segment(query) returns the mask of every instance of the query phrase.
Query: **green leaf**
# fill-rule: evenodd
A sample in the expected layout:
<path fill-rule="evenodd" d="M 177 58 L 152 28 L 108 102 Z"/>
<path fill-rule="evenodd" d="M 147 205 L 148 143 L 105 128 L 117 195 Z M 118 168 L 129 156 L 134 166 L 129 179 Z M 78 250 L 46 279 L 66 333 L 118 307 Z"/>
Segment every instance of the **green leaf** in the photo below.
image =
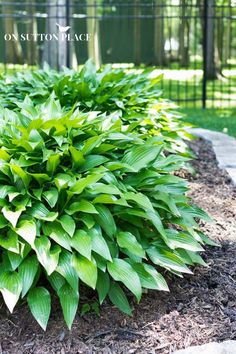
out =
<path fill-rule="evenodd" d="M 53 222 L 55 223 L 50 223 L 44 224 L 44 225 L 43 229 L 45 234 L 55 241 L 55 243 L 70 251 L 71 251 L 70 242 L 71 244 L 71 239 L 65 230 L 64 230 L 59 222 Z"/>
<path fill-rule="evenodd" d="M 66 284 L 66 281 L 64 277 L 55 271 L 56 272 L 54 272 L 49 276 L 47 276 L 47 278 L 50 284 L 55 291 L 58 292 L 58 291 L 62 286 Z"/>
<path fill-rule="evenodd" d="M 71 246 L 76 250 L 83 256 L 91 260 L 92 243 L 91 238 L 88 234 L 88 233 L 83 230 L 77 230 L 71 240 Z"/>
<path fill-rule="evenodd" d="M 32 285 L 36 275 L 39 268 L 39 264 L 36 256 L 32 255 L 32 256 L 27 257 L 21 264 L 19 267 L 19 275 L 21 280 L 22 286 L 22 297 L 26 296 L 25 295 L 31 287 Z"/>
<path fill-rule="evenodd" d="M 117 240 L 118 244 L 121 248 L 124 248 L 131 252 L 131 253 L 140 257 L 145 257 L 145 252 L 142 247 L 138 242 L 135 236 L 133 235 L 129 232 L 118 232 L 116 236 L 117 236 Z"/>
<path fill-rule="evenodd" d="M 92 137 L 87 140 L 86 141 L 84 146 L 82 150 L 83 154 L 85 155 L 89 153 L 91 151 L 96 147 L 97 147 L 101 144 L 103 137 L 101 136 L 95 136 L 93 137 Z"/>
<path fill-rule="evenodd" d="M 14 253 L 10 251 L 8 251 L 7 254 L 9 260 L 11 265 L 11 267 L 13 271 L 17 269 L 20 264 L 22 263 L 23 259 L 23 257 L 19 254 Z"/>
<path fill-rule="evenodd" d="M 113 238 L 113 237 L 116 232 L 116 225 L 112 215 L 110 211 L 106 206 L 102 205 L 96 205 L 96 208 L 99 213 L 99 215 L 95 215 L 95 218 L 98 223 L 106 233 L 109 237 Z"/>
<path fill-rule="evenodd" d="M 108 293 L 110 289 L 110 279 L 108 274 L 103 272 L 99 270 L 98 273 L 98 277 L 96 287 L 96 289 L 98 293 L 99 299 L 99 303 L 102 304 Z"/>
<path fill-rule="evenodd" d="M 42 287 L 36 287 L 30 291 L 27 298 L 28 304 L 32 314 L 36 320 L 43 329 L 44 330 L 46 330 L 47 325 L 50 314 L 51 308 L 51 301 L 50 294 L 46 288 Z"/>
<path fill-rule="evenodd" d="M 74 168 L 78 168 L 80 166 L 84 164 L 85 160 L 82 152 L 76 149 L 75 147 L 71 146 L 69 149 L 70 152 L 72 157 L 73 165 Z"/>
<path fill-rule="evenodd" d="M 63 251 L 60 253 L 59 260 L 56 270 L 61 276 L 63 276 L 75 292 L 78 292 L 78 277 L 76 272 L 74 268 L 73 267 L 72 260 L 72 256 L 70 252 L 66 251 Z"/>
<path fill-rule="evenodd" d="M 58 294 L 62 308 L 65 321 L 69 329 L 71 329 L 74 320 L 78 307 L 79 300 L 79 296 L 78 292 L 75 292 L 68 284 L 64 284 L 58 291 Z"/>
<path fill-rule="evenodd" d="M 87 158 L 86 159 L 83 165 L 79 168 L 79 172 L 83 172 L 88 171 L 95 167 L 96 167 L 110 160 L 106 157 L 99 155 L 89 155 L 85 157 Z"/>
<path fill-rule="evenodd" d="M 93 262 L 82 256 L 74 254 L 72 258 L 72 263 L 80 279 L 87 285 L 95 290 L 96 286 L 97 278 L 97 268 L 95 264 Z"/>
<path fill-rule="evenodd" d="M 15 231 L 20 236 L 33 247 L 36 236 L 36 225 L 34 221 L 32 220 L 23 220 L 19 222 L 18 227 Z"/>
<path fill-rule="evenodd" d="M 51 244 L 47 237 L 43 236 L 41 236 L 35 240 L 35 251 L 37 255 L 37 257 L 39 261 L 45 269 L 48 275 L 49 275 L 54 272 L 57 266 L 59 258 L 59 255 L 61 251 L 60 246 L 56 245 L 52 248 L 50 248 Z"/>
<path fill-rule="evenodd" d="M 120 281 L 135 295 L 138 301 L 141 299 L 142 291 L 140 280 L 137 273 L 135 271 L 131 266 L 130 264 L 123 260 L 121 259 L 115 258 L 114 257 L 113 262 L 108 262 L 107 267 L 108 271 L 114 280 L 119 281 Z"/>
<path fill-rule="evenodd" d="M 147 251 L 149 257 L 153 263 L 165 268 L 169 270 L 173 270 L 182 273 L 187 273 L 192 274 L 192 273 L 186 266 L 178 256 L 169 251 L 163 249 L 159 249 L 155 247 L 150 247 Z"/>
<path fill-rule="evenodd" d="M 148 145 L 144 144 L 146 145 L 132 147 L 130 151 L 126 153 L 121 162 L 129 165 L 134 168 L 137 172 L 141 169 L 148 166 L 148 164 L 157 158 L 162 149 L 162 146 L 152 146 Z"/>
<path fill-rule="evenodd" d="M 42 193 L 44 194 L 42 194 L 44 198 L 52 209 L 56 204 L 58 200 L 58 190 L 56 188 L 52 188 L 49 190 Z"/>
<path fill-rule="evenodd" d="M 49 210 L 45 207 L 43 203 L 40 203 L 38 202 L 34 204 L 30 210 L 30 215 L 31 215 L 37 219 L 47 221 L 51 221 L 51 222 L 55 220 L 58 216 L 58 212 L 49 212 Z"/>
<path fill-rule="evenodd" d="M 132 263 L 132 266 L 137 273 L 140 279 L 142 287 L 149 289 L 160 290 L 165 291 L 169 291 L 168 285 L 162 275 L 155 270 L 155 268 L 150 265 L 143 263 Z"/>
<path fill-rule="evenodd" d="M 203 247 L 190 235 L 186 233 L 182 232 L 179 232 L 175 230 L 166 230 L 167 235 L 169 239 L 169 243 L 171 247 L 171 248 L 175 249 L 177 248 L 181 248 L 192 251 L 204 251 Z"/>
<path fill-rule="evenodd" d="M 16 165 L 10 164 L 10 169 L 11 167 L 12 174 L 17 176 L 22 180 L 25 187 L 27 188 L 30 182 L 31 178 L 20 166 Z"/>
<path fill-rule="evenodd" d="M 70 192 L 74 194 L 81 194 L 86 187 L 90 185 L 99 181 L 103 176 L 102 174 L 93 174 L 95 175 L 91 175 L 84 178 L 79 179 L 70 189 Z"/>
<path fill-rule="evenodd" d="M 85 213 L 98 214 L 98 212 L 93 205 L 93 204 L 86 200 L 80 200 L 82 201 L 72 203 L 66 210 L 66 212 L 70 215 L 74 214 L 75 213 L 80 211 Z"/>
<path fill-rule="evenodd" d="M 2 212 L 5 218 L 11 223 L 13 227 L 16 227 L 18 220 L 21 215 L 23 210 L 25 210 L 25 208 L 23 207 L 19 207 L 18 210 L 14 211 L 12 211 L 7 207 L 4 206 L 2 209 Z"/>
<path fill-rule="evenodd" d="M 102 235 L 100 228 L 93 228 L 88 231 L 89 236 L 90 235 L 92 242 L 92 250 L 103 257 L 104 258 L 110 261 L 112 260 L 109 248 L 106 241 Z"/>
<path fill-rule="evenodd" d="M 59 221 L 60 221 L 61 224 L 63 228 L 69 235 L 71 237 L 73 236 L 75 231 L 76 225 L 74 219 L 70 216 L 66 214 L 62 216 Z"/>
<path fill-rule="evenodd" d="M 20 296 L 21 291 L 22 289 L 22 285 L 21 280 L 18 273 L 16 272 L 11 272 L 7 271 L 9 272 L 3 272 L 0 276 L 0 290 L 2 294 L 4 300 L 10 312 L 12 313 L 15 306 Z"/>
<path fill-rule="evenodd" d="M 13 252 L 18 254 L 19 252 L 19 248 L 18 237 L 16 233 L 14 231 L 10 230 L 5 234 L 2 231 L 2 234 L 0 234 L 0 246 L 8 250 L 9 251 Z"/>
<path fill-rule="evenodd" d="M 53 154 L 48 157 L 47 164 L 47 168 L 46 166 L 47 172 L 48 172 L 52 174 L 54 174 L 54 172 L 55 172 L 57 168 L 60 163 L 60 155 L 58 154 Z"/>
<path fill-rule="evenodd" d="M 127 298 L 124 292 L 120 286 L 116 283 L 112 282 L 110 288 L 108 295 L 111 302 L 120 310 L 125 313 L 129 315 L 131 315 L 132 314 L 132 310 L 130 306 Z"/>

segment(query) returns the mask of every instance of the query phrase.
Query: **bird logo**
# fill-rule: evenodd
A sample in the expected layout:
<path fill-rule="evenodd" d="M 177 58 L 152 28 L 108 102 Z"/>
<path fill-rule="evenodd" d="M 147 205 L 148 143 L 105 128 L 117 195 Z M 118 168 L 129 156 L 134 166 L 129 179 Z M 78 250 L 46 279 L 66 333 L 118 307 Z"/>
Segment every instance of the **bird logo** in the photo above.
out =
<path fill-rule="evenodd" d="M 58 30 L 62 33 L 66 33 L 71 27 L 69 26 L 64 26 L 66 27 L 59 25 L 61 24 L 56 23 L 56 26 L 60 29 Z"/>

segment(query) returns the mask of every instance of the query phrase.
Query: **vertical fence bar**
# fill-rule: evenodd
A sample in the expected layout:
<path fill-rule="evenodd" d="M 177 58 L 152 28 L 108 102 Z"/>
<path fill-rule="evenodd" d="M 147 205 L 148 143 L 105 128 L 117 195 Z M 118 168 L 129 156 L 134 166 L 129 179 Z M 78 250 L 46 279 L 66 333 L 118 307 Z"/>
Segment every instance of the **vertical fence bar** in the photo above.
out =
<path fill-rule="evenodd" d="M 67 26 L 71 26 L 70 22 L 71 23 L 70 19 L 71 15 L 70 6 L 70 0 L 66 0 L 66 20 Z M 66 66 L 69 67 L 71 66 L 71 50 L 69 42 L 68 41 L 66 48 Z"/>
<path fill-rule="evenodd" d="M 202 106 L 205 110 L 206 107 L 207 93 L 207 45 L 208 41 L 207 36 L 207 31 L 208 25 L 207 27 L 208 15 L 208 0 L 204 0 L 203 5 L 203 50 L 203 72 L 202 91 Z"/>

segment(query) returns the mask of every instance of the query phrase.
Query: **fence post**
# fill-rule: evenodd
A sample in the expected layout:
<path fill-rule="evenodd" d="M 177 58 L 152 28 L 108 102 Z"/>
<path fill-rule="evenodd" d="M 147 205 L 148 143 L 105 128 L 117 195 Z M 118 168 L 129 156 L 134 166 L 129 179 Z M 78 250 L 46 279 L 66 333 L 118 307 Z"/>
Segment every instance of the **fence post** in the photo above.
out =
<path fill-rule="evenodd" d="M 208 16 L 208 0 L 204 0 L 203 5 L 204 6 L 203 11 L 203 72 L 202 91 L 202 106 L 205 110 L 206 107 L 207 93 L 207 42 L 208 44 L 207 32 L 208 24 L 207 26 Z"/>

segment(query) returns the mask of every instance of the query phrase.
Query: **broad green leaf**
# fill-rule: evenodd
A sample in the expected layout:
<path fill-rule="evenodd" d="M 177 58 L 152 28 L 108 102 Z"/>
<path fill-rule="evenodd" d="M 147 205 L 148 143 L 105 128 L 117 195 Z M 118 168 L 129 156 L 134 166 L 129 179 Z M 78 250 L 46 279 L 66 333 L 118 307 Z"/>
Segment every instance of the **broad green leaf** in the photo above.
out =
<path fill-rule="evenodd" d="M 69 152 L 70 151 L 73 163 L 73 167 L 76 168 L 84 164 L 85 160 L 82 152 L 76 149 L 76 148 L 72 146 L 69 148 Z"/>
<path fill-rule="evenodd" d="M 98 292 L 99 299 L 99 303 L 102 304 L 108 293 L 110 289 L 110 279 L 108 274 L 103 272 L 100 269 L 98 272 L 98 277 L 96 287 L 97 292 Z"/>
<path fill-rule="evenodd" d="M 10 312 L 12 313 L 15 306 L 20 296 L 20 294 L 22 289 L 22 285 L 20 277 L 18 273 L 16 272 L 11 272 L 7 271 L 9 272 L 3 272 L 0 276 L 0 290 L 2 294 L 4 300 Z"/>
<path fill-rule="evenodd" d="M 18 237 L 16 233 L 14 231 L 10 230 L 5 234 L 3 232 L 1 236 L 0 234 L 0 246 L 7 250 L 18 254 L 19 252 L 19 246 Z"/>
<path fill-rule="evenodd" d="M 76 225 L 74 219 L 70 216 L 66 214 L 62 216 L 59 221 L 60 221 L 61 224 L 64 230 L 68 233 L 70 237 L 72 237 L 75 231 L 76 227 Z"/>
<path fill-rule="evenodd" d="M 46 330 L 47 325 L 50 314 L 51 308 L 51 301 L 50 294 L 46 288 L 42 287 L 37 287 L 29 291 L 29 293 L 27 299 L 30 310 L 36 320 L 43 329 L 44 330 Z"/>
<path fill-rule="evenodd" d="M 73 289 L 76 292 L 78 292 L 78 275 L 77 275 L 72 263 L 72 256 L 70 252 L 66 251 L 63 251 L 60 253 L 59 260 L 56 270 L 59 274 L 65 278 L 68 283 Z"/>
<path fill-rule="evenodd" d="M 96 208 L 99 214 L 100 215 L 95 215 L 95 218 L 97 222 L 107 234 L 109 237 L 113 238 L 113 237 L 116 232 L 116 225 L 113 217 L 110 211 L 106 206 L 102 205 L 96 205 Z"/>
<path fill-rule="evenodd" d="M 58 190 L 56 188 L 52 188 L 49 190 L 42 193 L 44 194 L 42 194 L 44 198 L 52 209 L 56 204 L 58 200 Z"/>
<path fill-rule="evenodd" d="M 11 265 L 11 267 L 13 271 L 17 269 L 20 264 L 22 263 L 23 259 L 23 257 L 19 254 L 14 253 L 10 251 L 8 251 L 7 254 L 9 260 Z"/>
<path fill-rule="evenodd" d="M 15 229 L 15 232 L 20 236 L 33 247 L 36 236 L 36 225 L 34 221 L 32 220 L 23 220 L 19 222 L 17 229 Z"/>
<path fill-rule="evenodd" d="M 51 244 L 47 237 L 43 236 L 40 236 L 40 238 L 36 238 L 35 243 L 35 251 L 37 255 L 37 257 L 39 261 L 45 269 L 48 275 L 49 275 L 54 272 L 58 264 L 59 256 L 61 249 L 58 245 L 56 245 L 51 248 Z"/>
<path fill-rule="evenodd" d="M 54 174 L 54 172 L 55 172 L 57 168 L 60 163 L 60 155 L 58 154 L 54 154 L 50 156 L 49 155 L 47 162 L 47 172 L 52 173 L 50 174 Z"/>
<path fill-rule="evenodd" d="M 32 255 L 32 256 L 27 257 L 20 265 L 18 270 L 22 285 L 22 297 L 26 296 L 25 295 L 31 287 L 35 278 L 36 275 L 39 268 L 39 263 L 36 256 Z"/>
<path fill-rule="evenodd" d="M 131 252 L 133 254 L 141 257 L 145 257 L 145 252 L 142 247 L 137 240 L 136 237 L 129 232 L 118 232 L 116 236 L 117 238 L 118 245 L 122 248 L 124 248 Z"/>
<path fill-rule="evenodd" d="M 182 248 L 191 251 L 204 251 L 203 247 L 190 235 L 184 232 L 180 232 L 175 230 L 166 230 L 167 235 L 169 239 L 169 243 L 173 249 L 178 248 Z"/>
<path fill-rule="evenodd" d="M 133 314 L 132 313 L 132 310 L 130 306 L 127 298 L 124 292 L 120 286 L 117 283 L 113 282 L 112 281 L 108 295 L 111 302 L 120 310 L 125 313 L 129 315 Z"/>
<path fill-rule="evenodd" d="M 100 165 L 110 160 L 106 157 L 99 155 L 89 155 L 85 157 L 87 158 L 86 159 L 82 166 L 79 169 L 80 172 L 83 172 L 91 170 L 91 169 Z"/>
<path fill-rule="evenodd" d="M 102 235 L 100 228 L 93 228 L 89 230 L 88 233 L 90 235 L 92 242 L 92 250 L 103 257 L 104 258 L 110 261 L 112 260 L 109 248 L 106 241 Z"/>
<path fill-rule="evenodd" d="M 72 258 L 72 262 L 73 266 L 77 273 L 80 279 L 87 285 L 95 290 L 96 285 L 97 281 L 97 266 L 91 261 L 84 257 L 80 255 L 76 255 L 74 254 Z"/>
<path fill-rule="evenodd" d="M 10 167 L 13 175 L 18 176 L 22 181 L 25 187 L 27 188 L 29 184 L 31 179 L 30 175 L 25 172 L 20 166 L 16 165 L 10 164 Z"/>
<path fill-rule="evenodd" d="M 71 239 L 71 246 L 76 250 L 83 256 L 91 260 L 92 242 L 91 238 L 88 233 L 83 230 L 77 230 L 74 235 Z"/>
<path fill-rule="evenodd" d="M 97 183 L 92 186 L 92 187 L 88 189 L 91 194 L 106 194 L 119 195 L 123 193 L 116 187 L 117 186 L 102 184 L 104 183 Z"/>
<path fill-rule="evenodd" d="M 142 291 L 140 280 L 137 273 L 135 271 L 130 264 L 123 260 L 118 258 L 114 258 L 112 262 L 108 262 L 107 267 L 108 271 L 114 280 L 119 281 L 120 281 L 135 295 L 138 301 L 141 299 Z"/>
<path fill-rule="evenodd" d="M 147 251 L 149 257 L 153 263 L 165 268 L 169 270 L 173 270 L 182 273 L 187 273 L 191 274 L 192 273 L 186 266 L 178 256 L 169 251 L 163 249 L 159 249 L 155 247 L 150 247 Z"/>
<path fill-rule="evenodd" d="M 98 212 L 94 206 L 93 204 L 86 200 L 80 200 L 82 201 L 72 203 L 66 210 L 66 212 L 70 215 L 71 215 L 77 212 L 81 212 L 80 211 L 85 213 L 98 214 Z"/>
<path fill-rule="evenodd" d="M 55 271 L 56 272 L 54 272 L 49 276 L 47 276 L 47 278 L 50 284 L 55 291 L 58 292 L 58 291 L 62 286 L 66 284 L 66 281 L 64 277 Z"/>
<path fill-rule="evenodd" d="M 143 263 L 132 263 L 132 266 L 137 273 L 140 279 L 142 287 L 150 289 L 166 291 L 169 291 L 168 285 L 162 275 L 155 270 L 155 268 L 150 265 Z"/>
<path fill-rule="evenodd" d="M 56 212 L 51 212 L 45 207 L 43 203 L 40 203 L 38 202 L 34 204 L 30 210 L 30 214 L 37 219 L 47 221 L 54 221 L 58 217 L 58 213 Z"/>
<path fill-rule="evenodd" d="M 78 292 L 75 292 L 68 284 L 64 284 L 58 291 L 58 294 L 62 308 L 65 321 L 69 329 L 71 329 L 77 310 L 79 301 L 79 296 Z"/>
<path fill-rule="evenodd" d="M 4 206 L 2 209 L 2 212 L 5 218 L 11 223 L 13 227 L 16 227 L 18 220 L 22 213 L 25 209 L 25 207 L 20 207 L 15 210 L 17 211 L 12 211 L 7 207 Z"/>
<path fill-rule="evenodd" d="M 55 241 L 55 243 L 70 251 L 71 251 L 70 242 L 71 244 L 71 238 L 63 228 L 59 222 L 53 222 L 55 223 L 50 223 L 44 224 L 44 228 L 43 229 L 45 234 Z"/>
<path fill-rule="evenodd" d="M 91 151 L 96 147 L 97 147 L 101 144 L 103 137 L 101 136 L 96 136 L 92 137 L 87 140 L 86 141 L 82 150 L 83 154 L 85 155 L 89 153 Z"/>
<path fill-rule="evenodd" d="M 98 182 L 103 176 L 102 174 L 93 174 L 95 175 L 91 175 L 84 178 L 79 179 L 69 190 L 74 194 L 81 194 L 86 187 L 89 186 L 94 183 Z"/>
<path fill-rule="evenodd" d="M 132 147 L 129 152 L 127 152 L 121 161 L 122 162 L 129 165 L 134 168 L 137 172 L 141 169 L 148 166 L 150 162 L 154 161 L 157 157 L 162 149 L 162 146 L 153 146 L 144 144 L 144 145 Z"/>

